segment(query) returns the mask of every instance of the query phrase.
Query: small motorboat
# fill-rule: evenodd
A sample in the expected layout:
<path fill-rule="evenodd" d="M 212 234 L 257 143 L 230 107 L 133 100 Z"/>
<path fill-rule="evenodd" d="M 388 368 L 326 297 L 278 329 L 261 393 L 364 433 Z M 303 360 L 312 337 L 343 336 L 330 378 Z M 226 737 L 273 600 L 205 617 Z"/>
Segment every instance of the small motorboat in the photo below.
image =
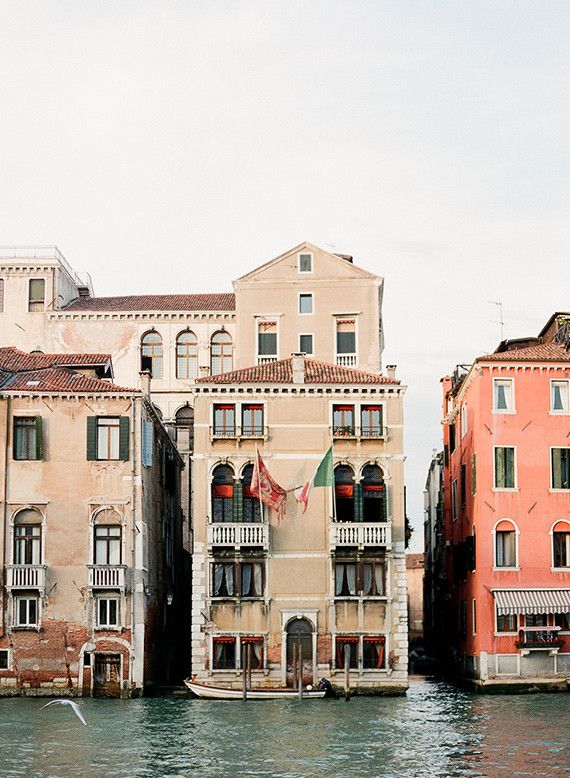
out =
<path fill-rule="evenodd" d="M 238 700 L 243 699 L 243 689 L 223 687 L 200 683 L 194 680 L 185 679 L 184 684 L 192 693 L 198 697 L 207 699 L 228 700 Z M 264 699 L 299 699 L 299 690 L 292 688 L 256 688 L 247 690 L 246 695 L 247 699 L 255 700 Z M 314 699 L 323 698 L 326 693 L 326 688 L 320 689 L 316 689 L 312 687 L 305 687 L 302 692 L 303 699 Z"/>

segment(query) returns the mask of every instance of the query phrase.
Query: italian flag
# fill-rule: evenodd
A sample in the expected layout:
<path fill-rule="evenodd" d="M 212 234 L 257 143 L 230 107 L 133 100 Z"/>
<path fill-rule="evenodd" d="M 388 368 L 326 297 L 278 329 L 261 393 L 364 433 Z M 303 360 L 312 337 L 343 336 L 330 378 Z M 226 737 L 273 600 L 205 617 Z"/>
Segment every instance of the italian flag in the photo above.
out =
<path fill-rule="evenodd" d="M 319 464 L 312 478 L 307 481 L 301 486 L 296 488 L 294 491 L 296 499 L 302 504 L 302 513 L 306 512 L 310 491 L 312 487 L 332 487 L 334 483 L 333 458 L 333 450 L 331 446 Z"/>

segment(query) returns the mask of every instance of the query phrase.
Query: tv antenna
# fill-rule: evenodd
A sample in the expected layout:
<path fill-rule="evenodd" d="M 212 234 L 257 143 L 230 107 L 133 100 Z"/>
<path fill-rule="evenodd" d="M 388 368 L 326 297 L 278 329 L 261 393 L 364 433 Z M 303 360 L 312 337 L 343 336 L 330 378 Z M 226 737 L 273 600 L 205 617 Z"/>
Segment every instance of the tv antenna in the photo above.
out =
<path fill-rule="evenodd" d="M 500 325 L 500 341 L 502 342 L 504 339 L 504 328 L 503 307 L 503 303 L 500 301 L 488 301 L 489 303 L 497 306 L 499 318 L 499 320 L 492 320 L 492 322 Z"/>

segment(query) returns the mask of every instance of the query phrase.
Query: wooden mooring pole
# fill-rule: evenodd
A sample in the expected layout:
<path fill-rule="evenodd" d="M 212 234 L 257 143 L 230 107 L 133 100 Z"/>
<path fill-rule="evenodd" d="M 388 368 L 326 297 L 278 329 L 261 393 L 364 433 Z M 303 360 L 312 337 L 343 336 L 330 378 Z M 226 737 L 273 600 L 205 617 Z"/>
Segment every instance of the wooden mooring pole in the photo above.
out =
<path fill-rule="evenodd" d="M 242 673 L 242 700 L 245 701 L 247 700 L 247 682 L 246 659 L 246 644 L 242 643 L 241 657 Z"/>
<path fill-rule="evenodd" d="M 303 670 L 302 647 L 301 643 L 299 640 L 298 649 L 298 682 L 299 700 L 302 700 L 303 694 Z"/>
<path fill-rule="evenodd" d="M 350 698 L 350 658 L 351 648 L 350 644 L 346 643 L 344 647 L 344 689 L 345 699 L 347 702 Z"/>

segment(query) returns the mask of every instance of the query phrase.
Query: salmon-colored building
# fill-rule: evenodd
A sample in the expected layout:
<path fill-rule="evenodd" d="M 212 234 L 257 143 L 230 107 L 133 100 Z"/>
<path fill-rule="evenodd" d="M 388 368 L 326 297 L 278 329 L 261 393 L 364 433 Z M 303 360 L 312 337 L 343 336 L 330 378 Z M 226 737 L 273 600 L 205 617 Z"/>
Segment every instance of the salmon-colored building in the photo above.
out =
<path fill-rule="evenodd" d="M 529 680 L 564 685 L 570 674 L 570 314 L 554 314 L 537 338 L 502 342 L 493 354 L 477 358 L 471 366 L 459 366 L 452 376 L 443 378 L 444 419 L 443 536 L 447 594 L 437 606 L 445 611 L 449 657 L 461 674 L 476 679 L 479 686 Z"/>

